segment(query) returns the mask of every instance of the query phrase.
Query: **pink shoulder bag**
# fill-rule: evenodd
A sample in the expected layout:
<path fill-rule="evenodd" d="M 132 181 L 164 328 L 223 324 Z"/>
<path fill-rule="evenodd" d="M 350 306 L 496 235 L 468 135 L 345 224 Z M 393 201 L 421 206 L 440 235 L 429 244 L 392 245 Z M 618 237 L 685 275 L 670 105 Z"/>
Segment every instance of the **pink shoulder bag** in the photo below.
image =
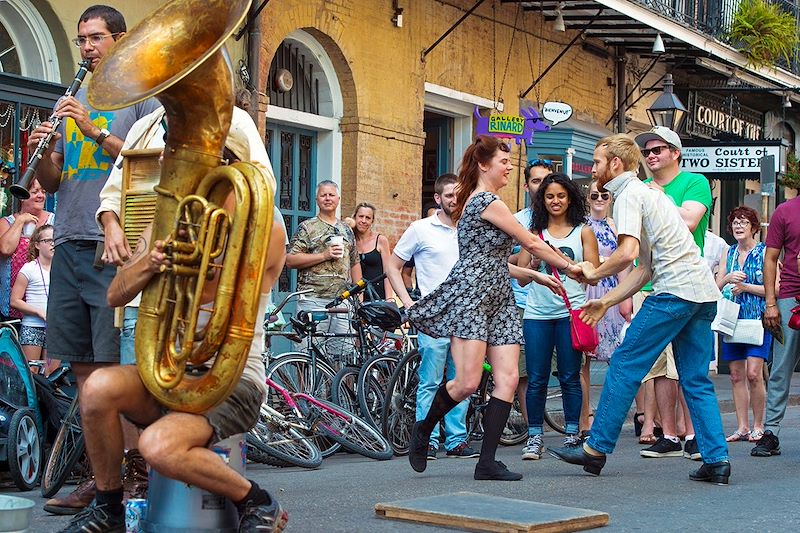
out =
<path fill-rule="evenodd" d="M 571 337 L 572 345 L 575 350 L 582 352 L 593 352 L 599 346 L 599 338 L 596 328 L 590 326 L 583 322 L 579 317 L 581 309 L 573 310 L 571 306 L 565 290 L 563 287 L 560 292 L 569 313 Z M 560 279 L 558 271 L 551 265 L 552 272 L 555 277 Z M 539 231 L 539 237 L 544 241 L 543 233 Z"/>

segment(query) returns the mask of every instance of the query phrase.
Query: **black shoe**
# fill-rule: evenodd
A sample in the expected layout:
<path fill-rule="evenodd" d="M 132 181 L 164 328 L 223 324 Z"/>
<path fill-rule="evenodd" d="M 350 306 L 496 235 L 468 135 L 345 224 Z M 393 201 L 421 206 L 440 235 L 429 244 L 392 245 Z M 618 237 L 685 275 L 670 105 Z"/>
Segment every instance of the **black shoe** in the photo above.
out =
<path fill-rule="evenodd" d="M 413 469 L 417 472 L 424 472 L 427 466 L 428 454 L 428 445 L 429 435 L 422 435 L 419 428 L 423 421 L 418 421 L 413 424 L 408 456 L 409 461 Z"/>
<path fill-rule="evenodd" d="M 267 532 L 274 533 L 278 533 L 282 532 L 288 520 L 288 512 L 284 510 L 274 497 L 269 505 L 246 505 L 244 511 L 240 513 L 240 518 L 238 530 L 239 533 L 262 533 Z"/>
<path fill-rule="evenodd" d="M 683 457 L 698 461 L 702 459 L 697 443 L 696 438 L 692 438 L 685 441 L 684 446 L 683 453 Z"/>
<path fill-rule="evenodd" d="M 724 461 L 720 462 L 709 464 L 705 463 L 696 471 L 688 476 L 691 480 L 709 482 L 721 485 L 726 485 L 728 484 L 731 471 L 731 467 L 729 461 Z"/>
<path fill-rule="evenodd" d="M 97 533 L 125 533 L 126 529 L 125 523 L 124 508 L 119 514 L 111 513 L 107 505 L 98 505 L 95 501 L 73 517 L 65 528 L 60 531 L 60 533 L 81 533 L 90 531 Z"/>
<path fill-rule="evenodd" d="M 479 457 L 480 454 L 469 446 L 466 442 L 463 442 L 451 450 L 446 450 L 446 457 L 467 458 L 474 458 Z"/>
<path fill-rule="evenodd" d="M 655 444 L 640 451 L 640 456 L 647 458 L 683 457 L 683 450 L 680 441 L 675 442 L 665 437 L 660 437 Z"/>
<path fill-rule="evenodd" d="M 426 459 L 429 460 L 436 460 L 437 458 L 438 449 L 436 446 L 429 444 L 428 446 Z"/>
<path fill-rule="evenodd" d="M 518 481 L 524 478 L 522 474 L 509 471 L 504 463 L 495 460 L 493 463 L 487 464 L 478 463 L 475 468 L 474 477 L 475 480 L 489 480 L 512 481 Z"/>
<path fill-rule="evenodd" d="M 757 442 L 755 447 L 751 451 L 751 456 L 760 457 L 768 457 L 781 454 L 778 436 L 773 434 L 771 430 L 766 430 L 761 438 Z"/>
<path fill-rule="evenodd" d="M 583 465 L 583 470 L 592 475 L 599 476 L 602 469 L 606 462 L 606 455 L 594 456 L 587 453 L 581 445 L 577 447 L 572 447 L 552 448 L 548 449 L 548 454 L 558 459 L 571 464 Z"/>

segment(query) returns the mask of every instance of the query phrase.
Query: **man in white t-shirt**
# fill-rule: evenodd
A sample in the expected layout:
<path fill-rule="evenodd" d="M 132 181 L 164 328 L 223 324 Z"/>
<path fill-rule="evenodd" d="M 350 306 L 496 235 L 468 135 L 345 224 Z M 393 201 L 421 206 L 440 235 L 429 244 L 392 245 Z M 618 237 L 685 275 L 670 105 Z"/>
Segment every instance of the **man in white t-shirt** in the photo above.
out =
<path fill-rule="evenodd" d="M 418 289 L 423 297 L 437 288 L 446 278 L 459 257 L 456 227 L 450 216 L 456 203 L 455 187 L 456 175 L 444 174 L 435 181 L 435 199 L 441 208 L 431 216 L 414 222 L 404 233 L 394 250 L 387 269 L 387 275 L 395 292 L 407 309 L 413 305 L 402 278 L 401 271 L 407 261 L 414 259 Z M 416 420 L 423 420 L 443 379 L 446 366 L 448 379 L 455 377 L 455 366 L 451 355 L 449 338 L 434 338 L 419 332 L 418 343 L 421 360 L 419 371 L 419 385 L 417 391 Z M 445 416 L 445 448 L 447 457 L 473 458 L 480 456 L 467 443 L 466 416 L 469 400 L 464 400 Z M 435 460 L 439 445 L 439 429 L 437 424 L 429 440 L 428 459 Z"/>
<path fill-rule="evenodd" d="M 544 178 L 553 172 L 553 162 L 548 159 L 533 159 L 525 168 L 523 188 L 527 195 L 528 203 L 532 206 L 532 198 L 536 193 Z M 525 359 L 525 347 L 523 343 L 520 348 L 519 367 L 519 384 L 517 388 L 517 396 L 519 400 L 520 410 L 523 419 L 527 421 L 526 396 L 528 381 Z M 511 284 L 516 304 L 522 317 L 527 302 L 528 286 L 522 287 L 517 279 L 512 277 Z M 526 207 L 513 215 L 526 229 L 531 229 L 533 213 L 531 207 Z M 518 244 L 514 249 L 515 254 L 519 252 L 520 248 Z M 514 260 L 509 261 L 516 264 Z"/>

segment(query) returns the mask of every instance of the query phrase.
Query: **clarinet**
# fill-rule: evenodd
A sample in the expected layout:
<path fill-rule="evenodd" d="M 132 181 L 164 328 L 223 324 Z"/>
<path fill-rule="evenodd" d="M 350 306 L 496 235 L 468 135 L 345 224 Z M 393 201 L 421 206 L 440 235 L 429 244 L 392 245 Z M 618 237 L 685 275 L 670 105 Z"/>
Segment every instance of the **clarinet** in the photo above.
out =
<path fill-rule="evenodd" d="M 25 172 L 17 184 L 12 185 L 9 189 L 10 193 L 15 197 L 21 200 L 31 198 L 28 190 L 35 176 L 37 167 L 63 119 L 54 113 L 48 119 L 52 124 L 52 129 L 45 137 L 41 139 L 29 160 Z M 74 79 L 61 99 L 74 95 L 80 87 L 88 71 L 91 60 L 82 60 L 79 64 L 79 69 Z"/>

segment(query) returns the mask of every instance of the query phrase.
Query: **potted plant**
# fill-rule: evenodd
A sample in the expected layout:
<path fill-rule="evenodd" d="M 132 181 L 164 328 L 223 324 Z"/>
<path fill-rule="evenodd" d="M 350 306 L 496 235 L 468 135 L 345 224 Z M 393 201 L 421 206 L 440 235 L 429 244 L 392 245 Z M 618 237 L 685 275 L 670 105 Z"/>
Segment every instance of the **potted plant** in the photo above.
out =
<path fill-rule="evenodd" d="M 799 190 L 800 192 L 800 163 L 794 151 L 790 151 L 787 155 L 786 167 L 786 171 L 782 178 L 779 181 L 782 186 Z"/>
<path fill-rule="evenodd" d="M 782 11 L 778 4 L 770 3 L 765 0 L 742 0 L 734 16 L 728 36 L 730 42 L 735 46 L 739 52 L 746 56 L 749 64 L 756 67 L 771 66 L 779 59 L 783 59 L 790 64 L 797 52 L 798 40 L 797 21 L 793 15 Z"/>

